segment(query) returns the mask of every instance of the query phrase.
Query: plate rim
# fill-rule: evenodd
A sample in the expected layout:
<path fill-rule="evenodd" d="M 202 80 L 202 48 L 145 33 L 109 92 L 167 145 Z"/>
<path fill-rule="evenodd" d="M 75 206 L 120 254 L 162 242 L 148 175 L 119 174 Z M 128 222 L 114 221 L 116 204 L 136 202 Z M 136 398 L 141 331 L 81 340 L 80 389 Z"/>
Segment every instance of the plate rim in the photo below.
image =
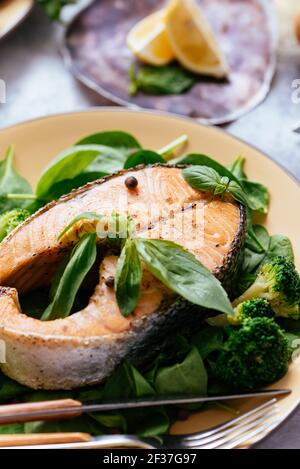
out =
<path fill-rule="evenodd" d="M 225 136 L 230 140 L 242 143 L 260 154 L 262 157 L 267 159 L 279 168 L 292 180 L 293 180 L 300 189 L 300 180 L 289 170 L 267 153 L 263 151 L 255 145 L 249 143 L 243 139 L 235 136 L 231 134 L 224 129 L 216 126 L 204 124 L 195 119 L 179 115 L 166 112 L 148 109 L 143 109 L 119 108 L 115 106 L 94 106 L 96 107 L 84 108 L 70 111 L 53 113 L 29 119 L 26 119 L 14 124 L 5 126 L 0 128 L 0 137 L 5 131 L 14 129 L 29 124 L 34 124 L 35 122 L 44 121 L 66 116 L 91 114 L 96 113 L 115 113 L 146 114 L 154 117 L 158 116 L 181 121 L 187 121 L 191 124 L 197 126 L 210 129 L 219 134 Z M 262 441 L 274 432 L 286 421 L 293 415 L 300 403 L 300 394 L 299 396 L 287 411 L 284 412 L 275 427 L 268 431 L 260 438 L 253 443 L 248 444 L 244 447 L 249 448 L 253 447 L 257 444 Z"/>
<path fill-rule="evenodd" d="M 251 148 L 276 165 L 300 187 L 300 176 L 299 178 L 290 170 L 264 150 L 240 137 L 234 135 L 229 132 L 225 128 L 215 125 L 201 122 L 197 119 L 190 117 L 159 110 L 141 108 L 137 108 L 112 106 L 106 105 L 108 106 L 91 106 L 87 108 L 83 106 L 73 110 L 55 112 L 19 121 L 15 123 L 0 127 L 0 136 L 4 131 L 13 129 L 31 123 L 43 120 L 46 120 L 58 117 L 62 117 L 67 115 L 84 114 L 102 112 L 108 112 L 125 113 L 127 112 L 136 114 L 141 113 L 153 115 L 179 120 L 187 121 L 191 124 L 206 128 L 210 128 L 222 135 L 226 135 L 230 139 L 235 140 Z"/>
<path fill-rule="evenodd" d="M 269 66 L 260 89 L 248 103 L 241 108 L 222 117 L 210 118 L 194 118 L 198 123 L 206 125 L 221 125 L 230 123 L 250 112 L 262 103 L 267 97 L 270 91 L 276 72 L 278 47 L 279 41 L 279 23 L 276 8 L 272 0 L 259 0 L 267 15 L 270 28 L 271 44 L 271 58 Z M 68 24 L 60 41 L 59 49 L 66 67 L 77 80 L 85 86 L 111 102 L 115 104 L 135 110 L 142 110 L 146 109 L 153 110 L 157 112 L 164 112 L 153 108 L 144 108 L 136 104 L 128 102 L 127 100 L 117 97 L 112 93 L 108 91 L 100 85 L 80 72 L 74 64 L 70 51 L 67 45 L 67 37 L 70 29 L 79 16 L 95 4 L 98 0 L 92 0 L 89 4 L 76 13 Z M 178 114 L 180 116 L 189 118 L 191 117 Z"/>

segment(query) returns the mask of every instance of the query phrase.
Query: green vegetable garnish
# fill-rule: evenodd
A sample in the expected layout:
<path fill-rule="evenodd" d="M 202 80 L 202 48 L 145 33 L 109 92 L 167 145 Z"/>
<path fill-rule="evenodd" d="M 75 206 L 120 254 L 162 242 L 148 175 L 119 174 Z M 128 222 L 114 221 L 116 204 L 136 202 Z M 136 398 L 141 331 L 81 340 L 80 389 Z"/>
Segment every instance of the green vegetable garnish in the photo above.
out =
<path fill-rule="evenodd" d="M 130 95 L 135 95 L 139 91 L 143 91 L 144 93 L 162 95 L 168 95 L 173 94 L 178 95 L 187 91 L 196 83 L 198 79 L 197 77 L 180 66 L 176 64 L 173 64 L 159 67 L 153 66 L 143 66 L 136 71 L 134 65 L 131 66 L 129 70 L 129 76 L 130 80 L 129 91 Z"/>

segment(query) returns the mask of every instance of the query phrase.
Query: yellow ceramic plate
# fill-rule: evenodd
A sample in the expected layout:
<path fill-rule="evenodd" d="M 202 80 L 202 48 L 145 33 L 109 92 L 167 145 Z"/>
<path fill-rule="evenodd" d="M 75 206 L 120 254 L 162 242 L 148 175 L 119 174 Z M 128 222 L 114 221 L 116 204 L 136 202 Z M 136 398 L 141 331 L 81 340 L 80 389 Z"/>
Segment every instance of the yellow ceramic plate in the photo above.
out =
<path fill-rule="evenodd" d="M 274 162 L 256 149 L 216 128 L 203 126 L 190 120 L 174 116 L 142 111 L 131 111 L 114 108 L 103 108 L 86 111 L 52 116 L 20 124 L 0 131 L 0 156 L 11 142 L 15 145 L 17 166 L 21 173 L 34 184 L 42 170 L 56 154 L 88 134 L 105 130 L 123 130 L 134 134 L 146 148 L 158 149 L 182 134 L 187 134 L 189 138 L 188 151 L 205 153 L 211 155 L 225 165 L 241 154 L 247 158 L 247 172 L 250 178 L 266 184 L 271 191 L 271 208 L 266 224 L 271 233 L 283 233 L 289 236 L 293 243 L 298 267 L 300 267 L 300 224 L 295 208 L 300 198 L 300 186 L 295 180 Z M 192 432 L 207 428 L 232 417 L 230 413 L 219 410 L 211 410 L 192 415 L 186 422 L 177 422 L 173 428 L 173 432 L 180 433 Z M 294 362 L 285 378 L 275 384 L 273 388 L 284 387 L 291 388 L 293 392 L 279 402 L 281 420 L 285 419 L 297 406 L 300 396 L 300 370 Z M 257 405 L 257 399 L 248 399 L 234 403 L 237 409 L 243 411 Z"/>
<path fill-rule="evenodd" d="M 21 22 L 25 18 L 32 8 L 35 0 L 0 0 L 0 40 L 5 36 Z"/>

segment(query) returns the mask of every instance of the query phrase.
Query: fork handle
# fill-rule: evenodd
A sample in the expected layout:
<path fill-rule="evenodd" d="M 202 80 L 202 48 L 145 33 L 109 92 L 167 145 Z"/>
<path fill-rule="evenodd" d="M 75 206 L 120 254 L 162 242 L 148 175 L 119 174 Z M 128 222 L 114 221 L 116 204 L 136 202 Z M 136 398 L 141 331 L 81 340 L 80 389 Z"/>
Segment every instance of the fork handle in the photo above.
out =
<path fill-rule="evenodd" d="M 20 423 L 34 421 L 38 420 L 65 419 L 77 417 L 82 414 L 82 403 L 72 399 L 63 399 L 59 400 L 54 400 L 37 402 L 1 405 L 0 408 L 0 424 Z M 65 413 L 64 409 L 74 407 L 74 411 Z M 51 409 L 56 411 L 54 415 L 51 414 Z"/>
<path fill-rule="evenodd" d="M 42 445 L 56 444 L 79 443 L 85 443 L 92 440 L 91 434 L 75 432 L 73 433 L 51 433 L 29 434 L 9 434 L 0 436 L 0 447 L 10 447 L 23 446 Z"/>

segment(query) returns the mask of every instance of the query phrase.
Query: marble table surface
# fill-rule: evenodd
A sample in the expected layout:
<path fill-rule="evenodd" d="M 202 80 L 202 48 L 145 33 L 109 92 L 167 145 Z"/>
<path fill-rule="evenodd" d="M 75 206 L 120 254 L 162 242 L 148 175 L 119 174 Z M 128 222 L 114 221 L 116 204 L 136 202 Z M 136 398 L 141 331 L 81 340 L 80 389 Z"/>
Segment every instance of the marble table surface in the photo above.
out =
<path fill-rule="evenodd" d="M 59 51 L 64 28 L 61 24 L 51 24 L 39 7 L 35 7 L 26 21 L 0 44 L 0 79 L 5 80 L 7 88 L 6 104 L 0 104 L 0 128 L 25 120 L 53 113 L 83 109 L 89 106 L 111 105 L 112 104 L 84 87 L 75 80 L 66 69 L 62 61 Z M 269 95 L 263 104 L 237 121 L 224 127 L 228 132 L 253 144 L 276 160 L 300 180 L 300 135 L 291 131 L 298 121 L 300 125 L 300 103 L 294 103 L 292 99 L 293 90 L 292 85 L 293 81 L 300 78 L 300 47 L 293 35 L 293 16 L 300 7 L 299 0 L 275 0 L 279 13 L 280 40 L 279 44 L 277 72 Z M 300 448 L 300 407 L 288 421 L 259 444 L 255 448 Z"/>

